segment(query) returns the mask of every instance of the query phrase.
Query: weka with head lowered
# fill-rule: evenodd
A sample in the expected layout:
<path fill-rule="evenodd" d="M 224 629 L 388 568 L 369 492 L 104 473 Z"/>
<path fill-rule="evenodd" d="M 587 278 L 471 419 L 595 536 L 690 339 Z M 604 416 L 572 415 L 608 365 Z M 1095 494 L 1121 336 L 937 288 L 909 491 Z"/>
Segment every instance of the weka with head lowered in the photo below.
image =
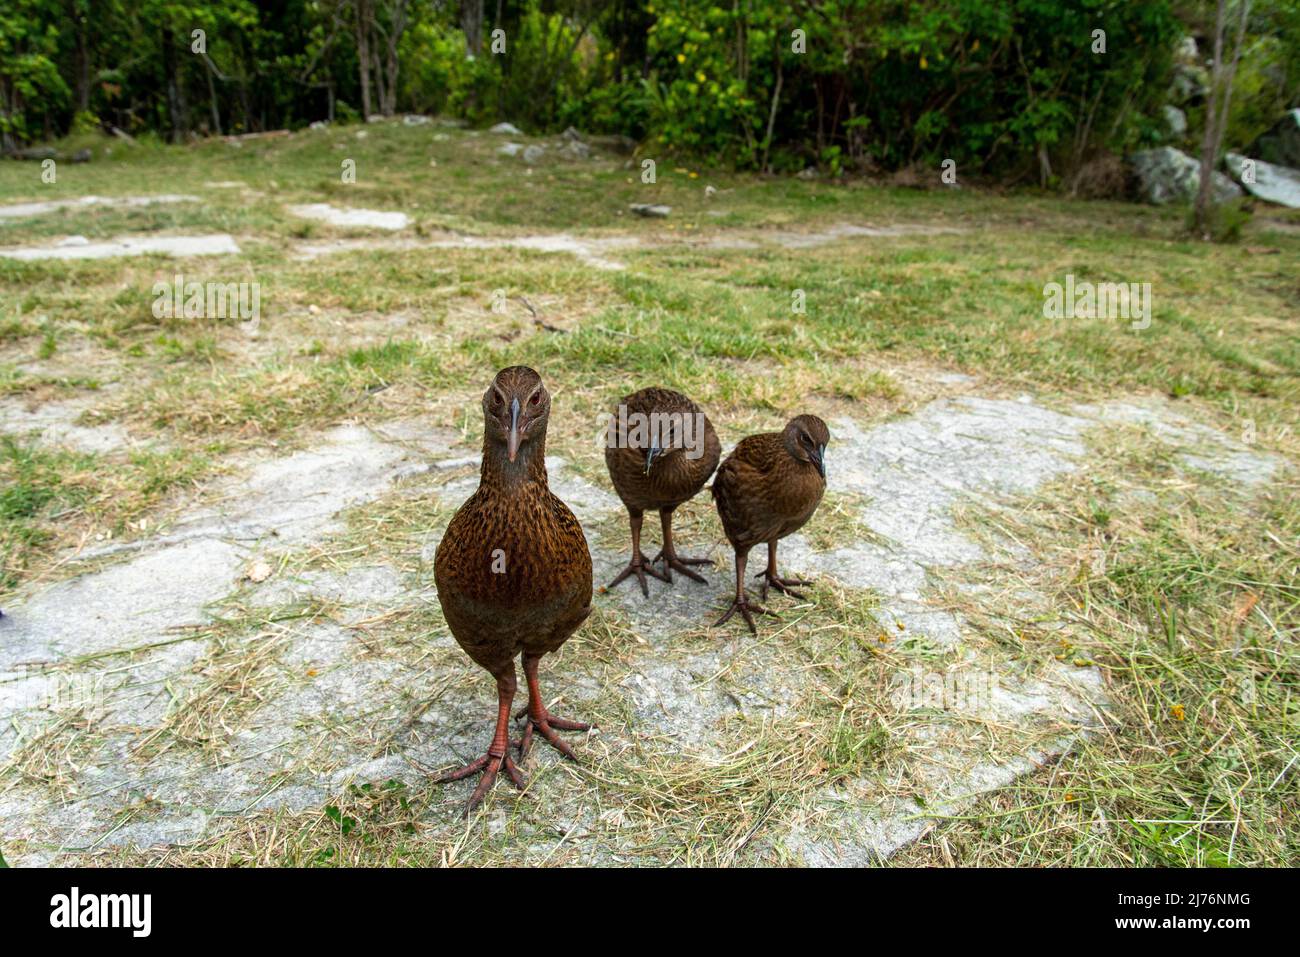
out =
<path fill-rule="evenodd" d="M 782 432 L 757 434 L 742 439 L 718 470 L 711 489 L 725 531 L 735 551 L 736 595 L 731 607 L 715 625 L 721 625 L 739 611 L 753 633 L 757 631 L 751 613 L 769 613 L 765 608 L 749 602 L 743 585 L 748 552 L 757 544 L 768 544 L 768 567 L 756 577 L 763 578 L 762 597 L 765 601 L 768 587 L 801 599 L 792 587 L 811 583 L 806 581 L 783 579 L 777 574 L 776 553 L 778 540 L 798 530 L 810 519 L 822 499 L 826 486 L 824 455 L 830 436 L 824 420 L 812 415 L 800 415 L 791 420 Z"/>
<path fill-rule="evenodd" d="M 648 599 L 646 573 L 671 583 L 673 569 L 702 584 L 706 580 L 689 566 L 712 564 L 710 559 L 682 557 L 675 550 L 671 527 L 673 511 L 699 492 L 717 467 L 721 446 L 711 422 L 695 402 L 679 392 L 653 386 L 622 398 L 612 420 L 605 455 L 611 479 L 629 513 L 632 543 L 631 558 L 627 567 L 608 585 L 612 588 L 634 574 Z M 655 559 L 647 560 L 639 547 L 643 516 L 645 511 L 659 511 L 664 544 Z M 656 570 L 653 564 L 663 558 L 663 572 Z"/>
<path fill-rule="evenodd" d="M 508 721 L 517 683 L 514 659 L 521 654 L 528 688 L 527 720 L 519 746 L 520 761 L 526 755 L 535 730 L 569 759 L 577 756 L 556 730 L 587 730 L 589 725 L 558 718 L 547 712 L 538 683 L 538 665 L 543 656 L 558 649 L 591 613 L 592 568 L 586 540 L 577 518 L 549 488 L 545 463 L 545 441 L 551 401 L 538 373 L 521 365 L 500 371 L 482 398 L 485 425 L 480 486 L 453 517 L 436 552 L 434 569 L 438 597 L 450 630 L 464 651 L 497 680 L 498 710 L 494 735 L 486 755 L 441 779 L 448 782 L 483 772 L 467 808 L 467 814 L 480 802 L 503 767 L 518 788 L 526 784 L 509 752 Z"/>

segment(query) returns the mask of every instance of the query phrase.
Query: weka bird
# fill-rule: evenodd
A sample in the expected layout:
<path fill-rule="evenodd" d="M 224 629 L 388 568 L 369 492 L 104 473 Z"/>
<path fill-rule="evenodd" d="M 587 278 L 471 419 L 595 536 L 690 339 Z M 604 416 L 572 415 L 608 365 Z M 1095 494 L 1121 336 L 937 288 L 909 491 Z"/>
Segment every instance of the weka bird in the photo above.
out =
<path fill-rule="evenodd" d="M 515 785 L 522 788 L 526 782 L 509 753 L 508 724 L 516 686 L 515 657 L 521 654 L 528 688 L 527 720 L 519 746 L 520 760 L 526 755 L 535 730 L 565 756 L 576 761 L 576 755 L 556 730 L 586 731 L 590 725 L 558 718 L 547 712 L 538 683 L 538 666 L 542 656 L 558 649 L 591 613 L 592 568 L 586 540 L 577 518 L 549 489 L 545 461 L 545 441 L 551 401 L 537 372 L 518 365 L 500 371 L 482 398 L 485 424 L 480 486 L 453 517 L 435 555 L 435 578 L 439 600 L 452 634 L 467 654 L 497 680 L 498 708 L 495 732 L 486 755 L 440 780 L 452 781 L 483 772 L 466 809 L 467 815 L 482 799 L 503 767 Z"/>
<path fill-rule="evenodd" d="M 706 580 L 689 566 L 712 564 L 711 559 L 682 557 L 675 551 L 671 525 L 673 511 L 699 492 L 717 467 L 721 446 L 711 423 L 696 403 L 676 391 L 655 387 L 643 389 L 622 399 L 611 423 L 605 456 L 611 479 L 629 513 L 632 544 L 630 564 L 606 587 L 612 588 L 635 574 L 645 597 L 649 597 L 646 573 L 671 583 L 673 569 L 702 584 Z M 639 548 L 644 511 L 659 511 L 662 527 L 662 550 L 649 561 Z M 653 567 L 662 557 L 664 564 L 662 573 Z"/>
<path fill-rule="evenodd" d="M 757 576 L 763 579 L 761 600 L 766 600 L 768 586 L 797 598 L 804 597 L 792 588 L 811 582 L 779 578 L 776 561 L 777 541 L 804 526 L 822 499 L 826 485 L 824 455 L 830 436 L 824 420 L 812 415 L 800 415 L 791 420 L 782 432 L 757 434 L 742 439 L 718 470 L 711 489 L 725 531 L 735 551 L 736 594 L 733 603 L 716 625 L 721 625 L 739 611 L 753 633 L 757 633 L 751 612 L 770 613 L 764 608 L 748 601 L 743 584 L 749 550 L 757 544 L 768 543 L 768 568 Z"/>

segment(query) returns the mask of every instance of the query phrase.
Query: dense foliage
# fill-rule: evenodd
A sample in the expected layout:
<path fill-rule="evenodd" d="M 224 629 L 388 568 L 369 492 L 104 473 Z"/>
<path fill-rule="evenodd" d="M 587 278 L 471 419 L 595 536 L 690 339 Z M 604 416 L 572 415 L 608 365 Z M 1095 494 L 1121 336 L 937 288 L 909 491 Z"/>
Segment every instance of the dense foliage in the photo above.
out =
<path fill-rule="evenodd" d="M 0 12 L 0 131 L 5 148 L 95 125 L 180 139 L 195 135 L 252 131 L 399 111 L 442 112 L 481 122 L 509 119 L 533 132 L 566 127 L 627 134 L 663 148 L 740 166 L 792 170 L 815 164 L 829 171 L 895 169 L 952 158 L 964 172 L 1053 184 L 1094 156 L 1158 141 L 1165 131 L 1162 113 L 1181 36 L 1202 31 L 1210 5 L 1169 0 L 793 0 L 785 3 L 737 0 L 268 0 L 7 0 Z M 1300 2 L 1264 0 L 1255 4 L 1234 138 L 1256 135 L 1300 94 Z"/>

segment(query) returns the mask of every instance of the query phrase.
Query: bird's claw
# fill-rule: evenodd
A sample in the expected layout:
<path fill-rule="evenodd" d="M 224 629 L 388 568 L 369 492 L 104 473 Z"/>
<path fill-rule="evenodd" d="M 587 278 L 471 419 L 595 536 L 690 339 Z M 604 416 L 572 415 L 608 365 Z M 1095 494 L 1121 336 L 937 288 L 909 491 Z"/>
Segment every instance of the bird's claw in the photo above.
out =
<path fill-rule="evenodd" d="M 689 578 L 701 584 L 707 584 L 707 580 L 688 566 L 695 565 L 714 565 L 714 560 L 705 558 L 690 558 L 679 556 L 675 554 L 666 555 L 662 549 L 651 562 L 664 561 L 664 570 L 667 582 L 672 583 L 672 571 L 675 570 L 685 575 Z"/>
<path fill-rule="evenodd" d="M 632 575 L 636 576 L 644 596 L 648 599 L 650 595 L 645 576 L 648 574 L 662 581 L 670 582 L 671 578 L 668 573 L 658 571 L 648 559 L 642 554 L 637 554 L 629 563 L 619 575 L 607 586 L 607 590 L 612 589 Z"/>
<path fill-rule="evenodd" d="M 769 586 L 774 590 L 800 600 L 805 597 L 802 593 L 795 591 L 793 587 L 813 585 L 813 581 L 794 579 L 784 579 L 766 570 L 757 574 L 754 578 L 763 579 L 760 588 L 760 600 L 766 600 Z"/>
<path fill-rule="evenodd" d="M 779 618 L 777 614 L 756 603 L 750 603 L 746 597 L 735 598 L 725 614 L 713 626 L 718 627 L 724 624 L 735 614 L 739 612 L 753 635 L 758 633 L 751 613 L 764 614 Z"/>
<path fill-rule="evenodd" d="M 465 808 L 464 817 L 470 816 L 475 808 L 480 804 L 495 781 L 500 770 L 504 768 L 512 783 L 520 790 L 527 788 L 527 781 L 508 752 L 495 756 L 490 750 L 487 754 L 468 764 L 437 779 L 435 783 L 443 784 L 458 781 L 477 773 L 482 775 Z"/>
<path fill-rule="evenodd" d="M 579 760 L 571 746 L 556 734 L 557 730 L 572 731 L 589 731 L 593 726 L 589 724 L 560 718 L 544 711 L 541 715 L 528 715 L 521 737 L 512 743 L 518 747 L 521 761 L 527 756 L 535 731 L 566 757 L 576 762 Z M 518 719 L 528 712 L 526 708 L 514 716 Z"/>

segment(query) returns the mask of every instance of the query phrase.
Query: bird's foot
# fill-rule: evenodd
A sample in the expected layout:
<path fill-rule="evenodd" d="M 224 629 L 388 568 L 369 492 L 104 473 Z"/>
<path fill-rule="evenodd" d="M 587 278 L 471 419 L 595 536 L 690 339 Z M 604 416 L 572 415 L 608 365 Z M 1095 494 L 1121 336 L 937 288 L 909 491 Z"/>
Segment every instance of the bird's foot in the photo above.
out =
<path fill-rule="evenodd" d="M 591 729 L 592 725 L 558 717 L 543 709 L 536 715 L 529 713 L 528 707 L 515 714 L 516 719 L 528 715 L 521 738 L 512 743 L 518 746 L 521 761 L 525 758 L 530 748 L 535 730 L 546 740 L 566 757 L 577 762 L 579 759 L 569 744 L 557 735 L 556 730 L 575 731 L 586 731 Z"/>
<path fill-rule="evenodd" d="M 726 613 L 713 626 L 718 627 L 724 624 L 735 614 L 739 612 L 753 634 L 758 634 L 752 615 L 753 613 L 764 614 L 780 618 L 775 613 L 758 604 L 748 601 L 747 597 L 741 597 L 734 600 Z"/>
<path fill-rule="evenodd" d="M 464 814 L 467 818 L 484 798 L 494 782 L 500 770 L 504 769 L 514 785 L 522 791 L 527 785 L 526 780 L 514 761 L 507 752 L 496 756 L 490 750 L 486 755 L 466 765 L 439 778 L 434 782 L 441 784 L 458 781 L 477 773 L 482 775 L 466 806 Z"/>
<path fill-rule="evenodd" d="M 646 575 L 648 574 L 662 581 L 669 582 L 670 578 L 667 573 L 663 573 L 654 568 L 652 563 L 641 553 L 640 553 L 630 560 L 627 566 L 606 588 L 606 590 L 612 589 L 631 576 L 635 575 L 646 598 L 650 598 Z"/>
<path fill-rule="evenodd" d="M 802 593 L 795 591 L 793 587 L 813 585 L 813 581 L 794 579 L 784 579 L 765 570 L 754 577 L 762 580 L 760 592 L 761 600 L 766 600 L 769 587 L 776 591 L 801 600 L 805 597 Z"/>
<path fill-rule="evenodd" d="M 662 549 L 652 561 L 657 562 L 664 559 L 664 572 L 667 577 L 667 581 L 671 583 L 673 570 L 680 572 L 698 583 L 707 584 L 707 580 L 689 567 L 695 565 L 714 565 L 714 560 L 706 558 L 692 558 L 679 556 L 675 553 L 666 556 Z"/>

